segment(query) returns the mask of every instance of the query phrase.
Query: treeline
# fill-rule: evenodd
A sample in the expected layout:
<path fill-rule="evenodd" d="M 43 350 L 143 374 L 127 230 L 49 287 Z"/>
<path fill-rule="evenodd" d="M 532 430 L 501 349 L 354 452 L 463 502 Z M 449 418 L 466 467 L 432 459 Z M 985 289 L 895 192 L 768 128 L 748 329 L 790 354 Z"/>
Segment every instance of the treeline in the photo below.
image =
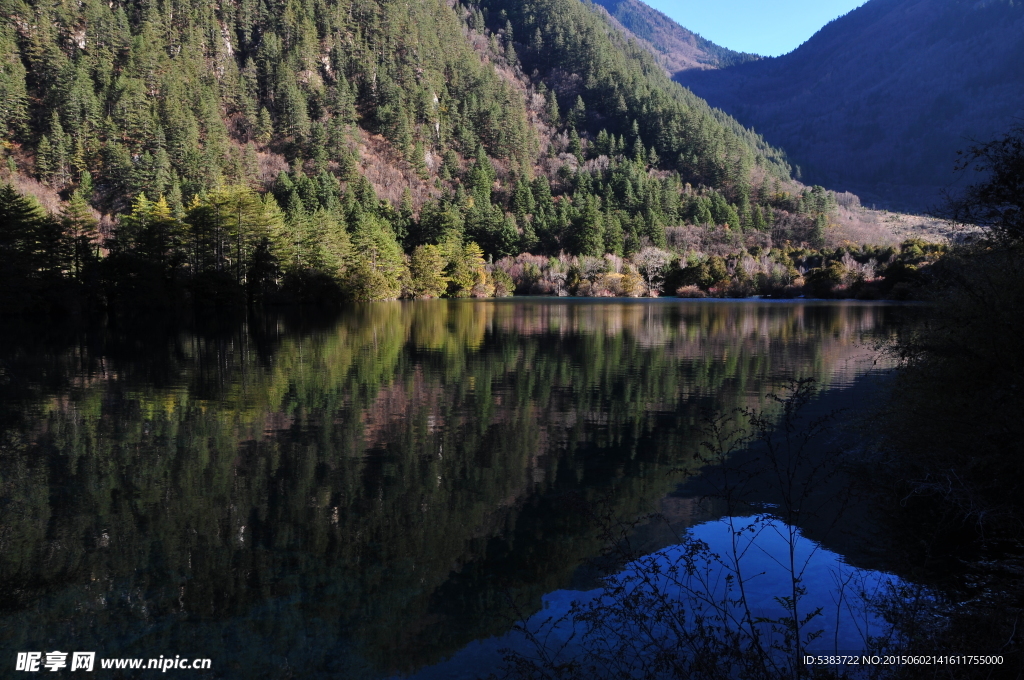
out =
<path fill-rule="evenodd" d="M 407 258 L 383 215 L 391 209 L 377 201 L 369 209 L 358 201 L 344 207 L 351 229 L 332 211 L 284 213 L 271 194 L 261 197 L 248 188 L 221 189 L 196 198 L 177 216 L 164 197 L 152 202 L 142 194 L 101 246 L 96 220 L 77 191 L 59 215 L 48 214 L 34 201 L 7 185 L 0 188 L 0 296 L 4 312 L 81 311 L 84 307 L 124 309 L 188 307 L 225 308 L 264 303 L 322 302 L 399 298 L 402 294 L 425 297 L 487 296 L 495 293 L 479 246 L 459 242 L 418 248 Z"/>
<path fill-rule="evenodd" d="M 675 296 L 687 298 L 723 297 L 738 298 L 758 296 L 777 298 L 807 297 L 812 298 L 909 299 L 919 297 L 923 288 L 932 280 L 931 268 L 947 251 L 946 246 L 911 238 L 898 247 L 885 246 L 841 247 L 834 249 L 752 247 L 722 254 L 697 250 L 675 252 L 648 246 L 627 259 L 608 254 L 602 257 L 564 255 L 549 258 L 525 254 L 496 261 L 493 270 L 507 272 L 517 294 L 570 295 L 589 297 L 620 296 Z"/>
<path fill-rule="evenodd" d="M 104 239 L 86 200 L 77 190 L 57 215 L 47 213 L 33 198 L 21 195 L 10 184 L 0 187 L 0 297 L 4 313 L 100 309 L 235 308 L 262 304 L 333 303 L 342 300 L 505 296 L 515 294 L 606 296 L 678 295 L 686 297 L 725 296 L 906 297 L 945 248 L 912 239 L 899 249 L 874 247 L 823 249 L 803 247 L 742 247 L 743 230 L 707 225 L 690 229 L 731 237 L 732 250 L 694 248 L 677 233 L 685 228 L 658 228 L 662 249 L 636 230 L 650 228 L 647 216 L 733 209 L 717 194 L 678 190 L 674 178 L 639 183 L 646 207 L 634 196 L 628 176 L 611 172 L 606 194 L 615 206 L 617 185 L 624 190 L 624 208 L 633 200 L 642 206 L 633 218 L 627 209 L 602 208 L 601 198 L 592 195 L 594 175 L 580 173 L 576 193 L 556 201 L 544 177 L 519 185 L 511 202 L 540 232 L 515 230 L 516 213 L 503 213 L 490 202 L 490 162 L 482 153 L 469 173 L 469 189 L 425 206 L 417 219 L 408 205 L 397 209 L 378 199 L 371 185 L 360 177 L 343 188 L 327 173 L 317 178 L 282 172 L 272 191 L 263 196 L 244 186 L 206 192 L 176 211 L 163 196 L 154 201 L 141 194 Z M 521 253 L 532 246 L 539 252 L 558 250 L 553 256 Z"/>

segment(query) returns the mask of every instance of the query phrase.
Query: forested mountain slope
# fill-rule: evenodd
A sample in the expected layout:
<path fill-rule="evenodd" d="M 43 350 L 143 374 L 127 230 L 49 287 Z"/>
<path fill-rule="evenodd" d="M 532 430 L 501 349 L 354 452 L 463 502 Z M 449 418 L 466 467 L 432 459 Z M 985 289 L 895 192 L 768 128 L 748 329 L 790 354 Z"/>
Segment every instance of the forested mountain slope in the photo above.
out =
<path fill-rule="evenodd" d="M 597 133 L 599 127 L 658 151 L 660 168 L 680 170 L 684 178 L 721 186 L 738 163 L 748 167 L 771 152 L 735 123 L 713 114 L 700 99 L 666 86 L 644 53 L 627 45 L 574 1 L 548 0 L 529 5 L 496 2 L 454 7 L 431 0 L 305 0 L 225 2 L 215 8 L 202 2 L 116 3 L 94 1 L 58 4 L 4 0 L 5 21 L 0 47 L 5 70 L 0 85 L 0 125 L 18 167 L 62 191 L 79 185 L 88 171 L 99 207 L 122 205 L 142 191 L 186 198 L 224 183 L 256 178 L 261 153 L 273 152 L 315 174 L 349 166 L 350 140 L 359 130 L 382 135 L 416 169 L 451 151 L 474 158 L 480 145 L 514 174 L 532 175 L 539 157 L 539 121 L 527 114 L 533 86 L 546 82 L 567 112 L 581 96 L 585 109 L 552 127 Z M 517 77 L 522 63 L 528 72 L 541 65 L 544 71 L 533 78 Z"/>
<path fill-rule="evenodd" d="M 972 138 L 985 141 L 1024 115 L 1024 3 L 1012 0 L 873 0 L 829 24 L 791 54 L 714 71 L 687 70 L 676 75 L 677 80 L 785 149 L 792 161 L 801 167 L 803 180 L 857 193 L 866 201 L 898 208 L 922 210 L 939 201 L 942 190 L 951 184 L 957 150 L 970 146 Z"/>
<path fill-rule="evenodd" d="M 176 304 L 180 300 L 231 303 L 339 297 L 358 299 L 486 295 L 522 284 L 511 273 L 484 264 L 521 254 L 593 258 L 587 266 L 561 261 L 549 287 L 562 292 L 570 265 L 594 279 L 606 273 L 634 285 L 645 266 L 649 293 L 673 255 L 660 249 L 675 241 L 677 261 L 689 247 L 687 225 L 699 225 L 723 249 L 788 242 L 824 246 L 832 230 L 837 199 L 823 189 L 795 185 L 782 152 L 671 80 L 645 47 L 628 38 L 607 14 L 577 0 L 485 0 L 464 4 L 442 0 L 238 0 L 211 5 L 197 0 L 47 2 L 0 0 L 0 138 L 0 309 L 28 312 L 42 306 L 34 295 L 57 290 L 60 301 L 82 294 L 107 306 Z M 657 249 L 650 266 L 621 261 L 647 248 Z"/>

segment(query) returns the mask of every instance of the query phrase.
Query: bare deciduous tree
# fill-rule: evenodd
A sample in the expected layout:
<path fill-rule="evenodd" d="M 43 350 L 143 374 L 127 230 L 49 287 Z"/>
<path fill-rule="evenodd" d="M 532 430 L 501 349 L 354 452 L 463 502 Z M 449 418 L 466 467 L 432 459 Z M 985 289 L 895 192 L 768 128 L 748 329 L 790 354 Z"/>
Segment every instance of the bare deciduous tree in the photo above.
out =
<path fill-rule="evenodd" d="M 636 265 L 648 288 L 648 295 L 656 298 L 661 283 L 664 279 L 665 269 L 671 260 L 671 256 L 668 252 L 652 246 L 642 248 L 633 258 Z"/>

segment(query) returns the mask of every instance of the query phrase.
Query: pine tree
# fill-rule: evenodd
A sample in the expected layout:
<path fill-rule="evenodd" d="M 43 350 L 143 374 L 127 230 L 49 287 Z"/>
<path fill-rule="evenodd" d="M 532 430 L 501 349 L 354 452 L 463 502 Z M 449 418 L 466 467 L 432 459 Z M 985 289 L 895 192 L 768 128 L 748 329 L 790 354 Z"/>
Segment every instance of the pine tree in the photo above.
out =
<path fill-rule="evenodd" d="M 355 99 L 348 82 L 344 75 L 340 74 L 336 85 L 334 89 L 333 110 L 333 116 L 346 125 L 352 124 L 356 118 Z"/>
<path fill-rule="evenodd" d="M 643 166 L 647 164 L 647 153 L 641 139 L 638 135 L 634 141 L 632 153 L 632 160 L 639 165 Z"/>
<path fill-rule="evenodd" d="M 624 238 L 621 222 L 618 216 L 613 213 L 604 215 L 604 250 L 608 253 L 620 256 L 623 254 Z"/>
<path fill-rule="evenodd" d="M 266 107 L 261 107 L 258 116 L 255 127 L 255 135 L 254 140 L 262 146 L 268 145 L 274 134 L 274 128 L 270 114 Z"/>
<path fill-rule="evenodd" d="M 0 139 L 13 139 L 24 134 L 28 120 L 28 97 L 26 85 L 27 72 L 20 57 L 13 22 L 6 22 L 0 29 Z"/>
<path fill-rule="evenodd" d="M 39 181 L 45 184 L 50 184 L 53 180 L 53 169 L 52 165 L 53 153 L 53 148 L 47 135 L 43 135 L 37 147 L 36 164 L 36 170 Z"/>
<path fill-rule="evenodd" d="M 57 111 L 53 111 L 51 117 L 50 133 L 51 149 L 50 163 L 51 184 L 60 191 L 69 184 L 71 180 L 70 160 L 71 142 L 70 136 L 65 133 Z"/>
<path fill-rule="evenodd" d="M 566 117 L 566 125 L 573 128 L 584 126 L 586 121 L 586 106 L 583 100 L 582 96 L 578 95 L 574 103 Z"/>
<path fill-rule="evenodd" d="M 694 218 L 694 222 L 699 225 L 711 225 L 715 223 L 714 217 L 711 210 L 710 201 L 704 196 L 702 196 L 697 198 L 696 206 L 696 210 Z"/>
<path fill-rule="evenodd" d="M 646 157 L 646 161 L 649 165 L 653 167 L 657 167 L 660 162 L 660 158 L 656 151 L 655 147 L 651 146 L 647 152 Z"/>
<path fill-rule="evenodd" d="M 0 294 L 0 308 L 14 309 L 20 306 L 18 293 L 27 289 L 31 279 L 36 275 L 40 267 L 38 252 L 38 236 L 47 218 L 41 207 L 34 201 L 20 194 L 8 183 L 0 186 Z"/>
<path fill-rule="evenodd" d="M 485 262 L 482 249 L 475 243 L 469 242 L 460 249 L 456 248 L 451 253 L 446 272 L 448 279 L 448 296 L 456 298 L 479 297 L 489 297 L 493 292 L 493 287 L 489 289 L 490 283 L 485 267 Z"/>
<path fill-rule="evenodd" d="M 570 128 L 569 141 L 569 152 L 576 156 L 579 162 L 583 163 L 583 151 L 581 139 L 574 125 Z"/>
<path fill-rule="evenodd" d="M 114 237 L 111 247 L 113 251 L 124 253 L 139 250 L 152 215 L 152 203 L 143 191 L 133 201 L 131 211 L 121 216 L 114 231 Z"/>
<path fill-rule="evenodd" d="M 518 222 L 523 223 L 528 215 L 533 215 L 535 208 L 535 201 L 529 184 L 524 179 L 520 179 L 516 182 L 516 186 L 511 201 L 511 207 L 516 217 Z"/>
<path fill-rule="evenodd" d="M 547 101 L 546 110 L 545 110 L 548 122 L 551 126 L 556 128 L 561 125 L 561 118 L 557 98 L 553 90 L 549 90 L 547 93 Z"/>
<path fill-rule="evenodd" d="M 588 201 L 573 225 L 573 252 L 578 255 L 599 256 L 605 253 L 603 216 L 599 210 L 596 197 Z"/>
<path fill-rule="evenodd" d="M 824 213 L 820 213 L 814 218 L 812 236 L 812 245 L 817 248 L 822 248 L 825 244 L 827 228 L 828 228 L 828 218 Z"/>
<path fill-rule="evenodd" d="M 511 256 L 521 253 L 520 233 L 514 216 L 510 213 L 504 215 L 495 240 L 494 254 L 496 257 Z"/>
<path fill-rule="evenodd" d="M 544 43 L 542 34 L 540 28 L 536 28 L 530 43 L 530 49 L 534 58 L 539 58 L 544 49 Z"/>
<path fill-rule="evenodd" d="M 761 207 L 757 205 L 754 205 L 751 211 L 751 228 L 756 231 L 761 231 L 765 230 L 766 224 L 763 215 Z"/>
<path fill-rule="evenodd" d="M 99 241 L 98 220 L 93 216 L 90 206 L 80 191 L 76 190 L 61 210 L 60 221 L 67 249 L 68 270 L 74 278 L 81 279 L 84 268 L 98 256 Z"/>

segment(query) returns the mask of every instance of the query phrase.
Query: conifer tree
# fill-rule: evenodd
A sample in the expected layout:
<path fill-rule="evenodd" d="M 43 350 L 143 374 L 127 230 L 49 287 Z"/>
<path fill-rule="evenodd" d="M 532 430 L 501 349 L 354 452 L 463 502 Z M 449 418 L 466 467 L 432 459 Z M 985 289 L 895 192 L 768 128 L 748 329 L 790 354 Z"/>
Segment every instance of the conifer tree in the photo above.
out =
<path fill-rule="evenodd" d="M 0 294 L 0 307 L 16 306 L 18 292 L 24 289 L 28 281 L 38 273 L 40 265 L 37 255 L 38 251 L 38 236 L 47 218 L 41 207 L 38 203 L 22 195 L 9 184 L 5 184 L 0 187 Z"/>
<path fill-rule="evenodd" d="M 604 225 L 604 250 L 608 253 L 620 256 L 623 254 L 624 240 L 624 236 L 620 219 L 615 213 L 608 213 L 603 217 Z"/>
<path fill-rule="evenodd" d="M 28 118 L 28 99 L 26 83 L 27 72 L 22 62 L 17 45 L 15 30 L 11 23 L 5 23 L 0 29 L 0 139 L 11 139 L 22 135 L 25 131 Z"/>
<path fill-rule="evenodd" d="M 566 117 L 566 125 L 572 128 L 583 127 L 586 121 L 585 117 L 586 107 L 582 97 L 578 94 L 574 103 Z"/>
<path fill-rule="evenodd" d="M 548 90 L 547 95 L 547 102 L 545 111 L 549 124 L 553 127 L 558 128 L 561 124 L 561 118 L 557 98 L 553 90 Z"/>
<path fill-rule="evenodd" d="M 583 159 L 583 150 L 581 140 L 575 126 L 570 128 L 569 141 L 569 152 L 576 156 L 578 161 L 582 163 Z"/>
<path fill-rule="evenodd" d="M 573 246 L 573 252 L 578 255 L 599 256 L 605 253 L 603 217 L 598 207 L 596 198 L 590 198 L 574 223 Z"/>
<path fill-rule="evenodd" d="M 53 148 L 50 142 L 48 135 L 43 135 L 37 147 L 36 168 L 38 179 L 45 184 L 50 184 L 53 180 L 53 170 L 52 166 Z"/>
<path fill-rule="evenodd" d="M 76 190 L 61 211 L 60 222 L 63 232 L 64 239 L 68 249 L 67 255 L 69 272 L 75 278 L 81 279 L 84 268 L 97 257 L 99 244 L 98 220 L 93 216 L 90 206 L 81 193 Z"/>
<path fill-rule="evenodd" d="M 261 107 L 256 122 L 254 132 L 254 140 L 262 146 L 268 144 L 273 137 L 274 133 L 274 128 L 270 114 L 266 107 Z"/>

